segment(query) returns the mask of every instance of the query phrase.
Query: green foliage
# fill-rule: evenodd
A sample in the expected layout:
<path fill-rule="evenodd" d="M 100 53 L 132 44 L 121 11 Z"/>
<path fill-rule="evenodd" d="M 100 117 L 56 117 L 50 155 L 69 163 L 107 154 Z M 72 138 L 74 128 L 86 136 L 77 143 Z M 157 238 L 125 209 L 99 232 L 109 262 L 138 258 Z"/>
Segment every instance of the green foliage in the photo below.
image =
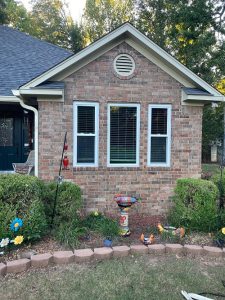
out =
<path fill-rule="evenodd" d="M 197 179 L 178 179 L 177 184 L 175 190 L 175 195 L 173 199 L 174 203 L 173 207 L 170 212 L 168 219 L 172 225 L 178 227 L 182 226 L 189 229 L 205 232 L 210 232 L 216 230 L 218 225 L 217 222 L 217 206 L 218 190 L 214 183 L 205 180 Z"/>
<path fill-rule="evenodd" d="M 221 195 L 224 197 L 225 195 L 225 171 L 223 171 L 222 176 L 221 178 L 221 174 L 217 174 L 211 177 L 211 181 L 217 186 L 219 190 Z"/>
<path fill-rule="evenodd" d="M 66 7 L 63 1 L 59 0 L 33 0 L 32 2 L 33 4 L 31 13 L 31 17 L 32 23 L 35 29 L 36 29 L 34 33 L 36 37 L 43 39 L 51 43 L 56 44 L 62 47 L 66 48 L 70 48 L 70 27 L 72 23 L 72 18 L 67 14 Z"/>
<path fill-rule="evenodd" d="M 20 217 L 23 221 L 23 227 L 19 231 L 20 235 L 24 235 L 24 239 L 27 240 L 33 241 L 39 238 L 45 234 L 47 227 L 46 218 L 42 201 L 41 197 L 42 193 L 42 184 L 40 180 L 35 177 L 15 174 L 11 174 L 7 175 L 0 175 L 0 237 L 3 238 L 8 237 L 12 237 L 12 233 L 9 228 L 11 221 L 16 217 Z"/>
<path fill-rule="evenodd" d="M 76 185 L 72 183 L 68 182 L 64 182 L 59 185 L 56 206 L 53 228 L 53 233 L 56 238 L 62 243 L 70 245 L 74 245 L 77 243 L 77 239 L 84 230 L 80 223 L 80 217 L 79 210 L 82 204 L 81 192 L 80 188 Z M 55 182 L 50 182 L 45 184 L 43 188 L 43 194 L 44 200 L 47 219 L 49 226 L 51 222 L 57 185 Z"/>
<path fill-rule="evenodd" d="M 119 234 L 119 226 L 117 221 L 109 218 L 100 213 L 99 212 L 96 216 L 94 213 L 89 214 L 85 220 L 84 218 L 83 225 L 88 230 L 94 231 L 100 234 L 104 237 L 107 238 L 111 238 L 111 239 L 115 237 Z"/>
<path fill-rule="evenodd" d="M 180 243 L 180 239 L 181 240 L 179 236 L 177 235 L 175 235 L 171 232 L 173 231 L 163 231 L 160 235 L 160 240 L 164 242 L 175 243 Z"/>
<path fill-rule="evenodd" d="M 12 239 L 13 237 L 13 233 L 10 229 L 10 224 L 13 219 L 17 216 L 17 210 L 16 206 L 13 205 L 8 203 L 3 203 L 1 200 L 0 202 L 0 225 L 1 223 L 0 230 L 0 240 L 3 238 L 8 238 Z"/>
<path fill-rule="evenodd" d="M 131 22 L 134 20 L 134 1 L 130 0 L 87 0 L 86 2 L 85 11 L 83 17 L 83 24 L 86 36 L 87 42 L 88 43 L 92 42 L 96 40 L 117 27 L 123 23 L 128 21 Z"/>
<path fill-rule="evenodd" d="M 5 24 L 7 23 L 7 19 L 6 6 L 6 1 L 4 0 L 0 0 L 0 24 Z"/>
<path fill-rule="evenodd" d="M 57 202 L 56 207 L 54 222 L 55 225 L 59 225 L 63 222 L 71 222 L 79 219 L 79 209 L 81 208 L 82 202 L 81 196 L 81 192 L 80 188 L 76 185 L 72 183 L 68 182 L 64 182 L 59 185 L 58 190 Z M 49 224 L 51 221 L 57 185 L 56 182 L 50 182 L 46 183 L 43 189 L 43 195 L 46 209 L 46 213 Z"/>
<path fill-rule="evenodd" d="M 71 25 L 69 30 L 70 36 L 70 40 L 71 50 L 75 53 L 79 52 L 81 49 L 85 47 L 84 40 L 83 34 L 84 35 L 82 26 L 81 26 L 76 23 L 75 23 Z"/>
<path fill-rule="evenodd" d="M 225 61 L 223 59 L 225 51 L 224 42 L 224 10 L 222 5 L 216 0 L 211 0 L 207 1 L 203 0 L 186 1 L 178 0 L 161 0 L 157 1 L 151 0 L 142 0 L 138 2 L 138 17 L 136 25 L 139 29 L 150 37 L 154 41 L 173 55 L 182 63 L 204 79 L 210 83 L 216 83 L 224 74 Z"/>
<path fill-rule="evenodd" d="M 73 248 L 77 246 L 79 244 L 78 239 L 86 233 L 86 229 L 82 224 L 81 222 L 76 220 L 74 222 L 73 220 L 70 222 L 64 222 L 60 224 L 56 227 L 58 228 L 54 230 L 54 234 L 57 240 L 61 242 L 60 243 L 67 245 L 68 245 Z"/>
<path fill-rule="evenodd" d="M 7 24 L 21 31 L 28 33 L 32 35 L 34 33 L 34 29 L 30 15 L 23 4 L 14 0 L 7 0 L 6 10 L 7 20 Z"/>

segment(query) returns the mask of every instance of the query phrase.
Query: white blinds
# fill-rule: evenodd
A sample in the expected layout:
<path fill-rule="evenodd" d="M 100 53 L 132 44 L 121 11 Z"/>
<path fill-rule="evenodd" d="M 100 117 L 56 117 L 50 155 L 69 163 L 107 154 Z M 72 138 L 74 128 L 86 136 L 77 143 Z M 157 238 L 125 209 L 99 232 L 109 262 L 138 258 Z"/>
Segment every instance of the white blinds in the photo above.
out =
<path fill-rule="evenodd" d="M 138 120 L 137 115 L 137 106 L 125 106 L 110 105 L 109 109 L 110 109 L 109 117 L 110 119 L 109 123 L 110 127 L 109 134 L 110 132 L 109 141 L 110 141 L 109 146 L 109 150 L 110 154 L 109 160 L 110 164 L 137 164 L 137 124 Z"/>

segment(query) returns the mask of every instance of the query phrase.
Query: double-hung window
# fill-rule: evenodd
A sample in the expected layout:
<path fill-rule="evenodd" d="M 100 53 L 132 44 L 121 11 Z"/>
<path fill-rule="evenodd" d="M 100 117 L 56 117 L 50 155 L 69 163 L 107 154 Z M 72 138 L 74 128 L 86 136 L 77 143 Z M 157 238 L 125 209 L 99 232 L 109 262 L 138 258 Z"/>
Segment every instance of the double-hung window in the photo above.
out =
<path fill-rule="evenodd" d="M 74 166 L 98 166 L 98 142 L 99 120 L 99 103 L 83 102 L 74 102 Z"/>
<path fill-rule="evenodd" d="M 108 135 L 107 144 L 108 151 L 107 160 L 108 166 L 117 167 L 130 167 L 134 166 L 135 167 L 139 165 L 139 147 L 140 125 L 140 104 L 108 104 Z"/>
<path fill-rule="evenodd" d="M 148 165 L 151 166 L 155 166 L 170 167 L 170 159 L 171 137 L 171 105 L 149 105 L 148 120 Z"/>

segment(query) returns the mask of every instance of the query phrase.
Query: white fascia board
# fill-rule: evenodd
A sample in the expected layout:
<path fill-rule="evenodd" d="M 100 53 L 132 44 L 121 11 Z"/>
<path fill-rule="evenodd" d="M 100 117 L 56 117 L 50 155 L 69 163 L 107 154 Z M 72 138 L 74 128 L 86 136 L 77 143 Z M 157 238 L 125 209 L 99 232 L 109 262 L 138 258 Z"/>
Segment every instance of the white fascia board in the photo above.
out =
<path fill-rule="evenodd" d="M 9 103 L 14 102 L 16 103 L 17 102 L 18 104 L 19 100 L 16 96 L 0 96 L 0 102 L 11 102 Z"/>
<path fill-rule="evenodd" d="M 167 61 L 178 70 L 188 77 L 194 82 L 206 90 L 210 93 L 220 96 L 221 96 L 221 93 L 207 83 L 189 69 L 186 67 L 160 47 L 135 28 L 129 24 L 127 24 L 129 27 L 128 32 L 132 35 L 136 37 L 136 38 L 147 46 L 165 60 Z"/>
<path fill-rule="evenodd" d="M 29 88 L 34 87 L 51 78 L 84 58 L 98 50 L 102 47 L 126 33 L 128 33 L 132 38 L 136 38 L 139 42 L 143 44 L 156 54 L 163 60 L 168 63 L 169 66 L 176 71 L 184 75 L 188 82 L 192 81 L 194 86 L 198 86 L 204 89 L 210 93 L 217 96 L 221 96 L 221 94 L 215 89 L 174 58 L 164 50 L 156 44 L 135 28 L 129 23 L 125 23 L 125 24 L 111 32 L 78 53 L 72 56 L 67 59 L 43 74 L 34 79 L 21 87 L 24 88 Z"/>
<path fill-rule="evenodd" d="M 188 95 L 183 91 L 182 90 L 181 104 L 184 105 L 189 105 L 193 106 L 197 105 L 198 106 L 202 106 L 205 104 L 215 102 L 221 102 L 225 101 L 225 97 L 222 95 L 218 96 L 210 95 Z"/>
<path fill-rule="evenodd" d="M 75 64 L 69 67 L 61 72 L 58 73 L 54 76 L 50 78 L 54 81 L 61 81 L 72 74 L 77 71 L 104 54 L 120 44 L 125 41 L 124 37 L 123 39 L 121 38 L 106 45 L 91 55 L 85 57 L 85 59 L 80 60 Z"/>
<path fill-rule="evenodd" d="M 204 101 L 217 102 L 221 102 L 225 101 L 225 95 L 224 97 L 221 93 L 219 96 L 209 95 L 190 95 L 186 94 L 183 90 L 182 93 L 182 101 L 184 101 L 184 102 L 189 100 Z"/>
<path fill-rule="evenodd" d="M 45 95 L 62 96 L 63 94 L 63 90 L 59 89 L 19 89 L 21 95 Z"/>
<path fill-rule="evenodd" d="M 172 77 L 183 85 L 186 86 L 194 88 L 195 87 L 191 81 L 189 79 L 189 81 L 183 76 L 169 66 L 162 60 L 158 58 L 152 50 L 150 53 L 149 49 L 144 48 L 140 43 L 138 43 L 132 39 L 130 38 L 128 38 L 124 41 L 128 44 L 133 48 L 140 53 L 149 60 L 161 69 Z"/>
<path fill-rule="evenodd" d="M 34 87 L 38 85 L 52 77 L 58 73 L 69 67 L 84 58 L 88 55 L 94 52 L 106 44 L 117 38 L 125 32 L 127 31 L 127 26 L 130 24 L 125 24 L 108 34 L 99 40 L 98 40 L 78 53 L 70 57 L 57 65 L 48 71 L 29 82 L 21 87 L 22 88 L 29 88 Z"/>

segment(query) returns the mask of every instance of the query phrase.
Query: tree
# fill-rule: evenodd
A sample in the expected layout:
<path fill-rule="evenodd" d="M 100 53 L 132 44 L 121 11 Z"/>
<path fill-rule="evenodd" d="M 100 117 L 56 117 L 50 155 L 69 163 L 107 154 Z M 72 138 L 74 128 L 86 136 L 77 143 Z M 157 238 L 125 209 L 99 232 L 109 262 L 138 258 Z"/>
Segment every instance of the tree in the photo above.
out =
<path fill-rule="evenodd" d="M 6 24 L 7 22 L 6 6 L 6 4 L 5 0 L 0 0 L 0 24 Z"/>
<path fill-rule="evenodd" d="M 225 3 L 221 6 L 219 0 L 191 0 L 187 1 L 177 0 L 142 0 L 138 2 L 139 12 L 139 18 L 137 24 L 138 28 L 145 33 L 154 41 L 178 59 L 182 63 L 204 79 L 210 83 L 215 83 L 222 76 L 225 65 L 225 61 L 223 58 L 225 54 L 224 31 L 224 9 Z"/>
<path fill-rule="evenodd" d="M 31 16 L 33 27 L 35 28 L 34 35 L 37 37 L 47 41 L 65 48 L 70 48 L 70 27 L 72 24 L 72 20 L 70 16 L 66 12 L 64 3 L 60 0 L 32 0 L 32 7 Z"/>
<path fill-rule="evenodd" d="M 33 35 L 39 38 L 49 42 L 76 52 L 83 48 L 83 40 L 81 28 L 78 24 L 74 23 L 69 11 L 67 3 L 61 0 L 33 0 L 32 3 L 33 4 L 31 14 L 31 18 L 34 30 Z"/>
<path fill-rule="evenodd" d="M 5 10 L 7 17 L 7 24 L 8 24 L 14 28 L 15 28 L 21 31 L 28 33 L 32 35 L 34 33 L 34 29 L 32 25 L 32 21 L 31 20 L 30 15 L 27 11 L 23 4 L 19 2 L 17 2 L 13 0 L 7 0 L 6 4 L 6 8 Z"/>
<path fill-rule="evenodd" d="M 81 50 L 85 46 L 84 42 L 82 26 L 80 26 L 76 23 L 75 23 L 71 25 L 70 32 L 70 40 L 71 50 L 75 53 L 76 53 Z"/>
<path fill-rule="evenodd" d="M 83 17 L 83 24 L 85 32 L 86 38 L 86 43 L 92 42 L 103 36 L 105 34 L 111 31 L 123 23 L 128 21 L 133 23 L 134 17 L 134 1 L 130 0 L 87 0 Z"/>

